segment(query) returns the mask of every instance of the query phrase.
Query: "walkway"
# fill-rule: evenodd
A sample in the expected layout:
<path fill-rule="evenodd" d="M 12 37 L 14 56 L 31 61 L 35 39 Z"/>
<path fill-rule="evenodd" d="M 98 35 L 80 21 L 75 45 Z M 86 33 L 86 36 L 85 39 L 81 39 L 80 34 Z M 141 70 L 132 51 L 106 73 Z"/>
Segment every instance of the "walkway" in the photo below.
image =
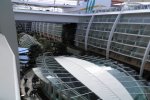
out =
<path fill-rule="evenodd" d="M 28 80 L 27 81 L 26 86 L 29 87 L 29 90 L 27 94 L 29 95 L 27 96 L 26 97 L 25 94 L 25 87 L 24 89 L 25 86 L 24 81 L 24 77 L 21 81 L 21 92 L 22 94 L 20 95 L 24 95 L 25 97 L 23 98 L 26 100 L 43 100 L 39 98 L 41 97 L 38 96 L 37 98 L 37 96 L 33 97 L 29 97 L 30 92 L 33 90 L 32 85 L 32 79 L 34 75 L 33 71 L 32 70 L 30 71 L 26 74 Z"/>

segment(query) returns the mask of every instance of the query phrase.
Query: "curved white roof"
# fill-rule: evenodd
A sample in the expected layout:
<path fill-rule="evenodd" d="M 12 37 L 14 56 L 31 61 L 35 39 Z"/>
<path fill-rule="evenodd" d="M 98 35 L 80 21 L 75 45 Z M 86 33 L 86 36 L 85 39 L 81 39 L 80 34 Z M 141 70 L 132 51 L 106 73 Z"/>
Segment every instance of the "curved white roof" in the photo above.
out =
<path fill-rule="evenodd" d="M 108 70 L 112 70 L 111 68 L 103 66 L 104 67 L 99 67 L 99 66 L 84 60 L 79 59 L 72 57 L 66 57 L 63 56 L 59 57 L 55 57 L 55 60 L 63 67 L 75 77 L 86 86 L 93 92 L 98 96 L 104 100 L 133 100 L 130 94 L 129 93 L 121 83 L 113 76 L 108 72 Z"/>

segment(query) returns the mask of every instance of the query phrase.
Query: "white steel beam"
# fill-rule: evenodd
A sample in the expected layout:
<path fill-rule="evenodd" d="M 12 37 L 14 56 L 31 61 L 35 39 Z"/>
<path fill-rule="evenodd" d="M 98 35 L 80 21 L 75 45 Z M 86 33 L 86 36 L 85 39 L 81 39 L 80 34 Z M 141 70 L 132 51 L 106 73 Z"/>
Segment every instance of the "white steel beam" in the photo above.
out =
<path fill-rule="evenodd" d="M 78 23 L 79 21 L 79 17 L 80 19 L 81 14 L 77 14 L 63 13 L 59 13 L 45 12 L 41 11 L 25 10 L 14 10 L 14 16 L 15 20 L 27 21 L 31 21 L 46 22 L 50 22 L 54 23 L 52 22 L 57 23 L 57 22 L 60 23 Z"/>
<path fill-rule="evenodd" d="M 75 96 L 71 97 L 71 98 L 75 98 L 86 95 L 93 93 L 94 92 L 89 92 Z"/>
<path fill-rule="evenodd" d="M 12 5 L 11 0 L 1 0 L 0 3 L 0 31 L 6 38 L 9 44 L 15 55 L 16 59 L 17 68 L 18 72 L 18 78 L 19 76 L 20 70 L 18 56 L 18 50 L 17 37 L 15 23 L 14 19 L 14 15 Z"/>
<path fill-rule="evenodd" d="M 92 15 L 92 16 L 89 22 L 88 26 L 86 30 L 85 39 L 85 50 L 87 50 L 87 45 L 88 37 L 90 29 L 91 26 L 95 15 Z"/>
<path fill-rule="evenodd" d="M 35 31 L 34 30 L 35 27 L 33 26 L 35 26 L 33 21 L 32 23 L 31 21 L 31 31 Z"/>
<path fill-rule="evenodd" d="M 150 51 L 150 40 L 148 44 L 148 45 L 145 51 L 144 58 L 143 56 L 142 62 L 140 68 L 140 74 L 138 74 L 142 77 L 144 69 L 145 64 L 147 59 L 147 57 Z"/>
<path fill-rule="evenodd" d="M 18 82 L 20 74 L 20 69 L 18 57 L 18 51 L 17 36 L 16 29 L 15 25 L 14 16 L 11 0 L 1 0 L 0 3 L 0 38 L 0 69 L 1 67 L 0 74 L 0 100 L 20 100 L 19 86 Z"/>
<path fill-rule="evenodd" d="M 0 34 L 0 59 L 1 63 L 0 64 L 1 68 L 0 73 L 0 81 L 1 79 L 0 86 L 0 100 L 20 100 L 20 96 L 19 87 L 17 74 L 16 61 L 15 56 L 4 35 Z M 9 64 L 8 62 L 9 60 Z"/>
<path fill-rule="evenodd" d="M 35 29 L 37 33 L 38 31 L 38 25 L 39 27 L 38 22 L 36 22 L 36 28 Z"/>
<path fill-rule="evenodd" d="M 113 35 L 116 28 L 118 22 L 120 18 L 122 13 L 123 13 L 125 6 L 129 4 L 128 3 L 131 1 L 129 0 L 128 0 L 126 4 L 124 4 L 121 10 L 116 19 L 110 32 L 110 33 L 107 45 L 106 53 L 106 57 L 108 60 L 109 56 L 110 47 Z"/>
<path fill-rule="evenodd" d="M 60 91 L 65 91 L 78 89 L 86 88 L 86 86 L 79 86 L 81 87 L 70 88 L 62 90 Z"/>
<path fill-rule="evenodd" d="M 46 30 L 47 34 L 49 34 L 49 27 L 50 23 L 47 23 L 47 32 Z"/>
<path fill-rule="evenodd" d="M 114 34 L 114 32 L 116 28 L 118 22 L 124 9 L 125 4 L 122 8 L 115 21 L 110 32 L 107 44 L 106 53 L 106 57 L 108 60 L 109 56 L 110 47 L 112 39 L 112 38 Z"/>
<path fill-rule="evenodd" d="M 41 22 L 38 22 L 38 31 L 37 29 L 38 33 L 40 33 L 40 27 Z M 40 34 L 40 35 L 41 35 L 42 34 Z"/>
<path fill-rule="evenodd" d="M 45 22 L 43 22 L 42 25 L 42 32 L 41 32 L 44 36 L 44 30 Z"/>
<path fill-rule="evenodd" d="M 80 81 L 68 81 L 66 82 L 56 83 L 56 85 L 60 84 L 64 84 L 73 83 L 80 83 Z"/>

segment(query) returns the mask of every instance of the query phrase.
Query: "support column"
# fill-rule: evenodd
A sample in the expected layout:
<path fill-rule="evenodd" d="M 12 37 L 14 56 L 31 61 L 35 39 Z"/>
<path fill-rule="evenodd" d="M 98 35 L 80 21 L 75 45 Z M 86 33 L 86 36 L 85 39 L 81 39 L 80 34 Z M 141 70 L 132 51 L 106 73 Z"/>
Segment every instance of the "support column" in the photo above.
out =
<path fill-rule="evenodd" d="M 49 34 L 49 24 L 51 23 L 47 23 L 47 34 Z"/>
<path fill-rule="evenodd" d="M 48 39 L 49 37 L 49 31 L 48 33 L 49 29 L 49 24 L 51 23 L 47 23 L 47 25 L 46 30 L 47 28 L 46 33 Z"/>
<path fill-rule="evenodd" d="M 148 45 L 145 51 L 144 58 L 143 56 L 142 62 L 140 68 L 140 76 L 142 77 L 144 69 L 145 64 L 147 59 L 147 57 L 150 51 L 150 40 L 148 44 Z"/>
<path fill-rule="evenodd" d="M 7 40 L 9 40 L 5 38 L 5 35 L 0 33 L 0 59 L 1 63 L 0 64 L 1 68 L 0 73 L 0 81 L 1 79 L 0 86 L 0 100 L 20 100 L 19 84 L 17 75 L 16 60 L 15 56 Z"/>
<path fill-rule="evenodd" d="M 45 32 L 44 34 L 45 29 L 44 31 L 45 23 L 44 21 L 42 24 L 42 32 L 44 36 Z"/>
<path fill-rule="evenodd" d="M 42 25 L 42 22 L 39 22 L 39 30 L 40 36 L 42 36 L 42 32 L 41 31 L 42 27 L 41 23 Z"/>
<path fill-rule="evenodd" d="M 18 79 L 20 79 L 19 75 L 20 75 L 19 59 L 18 54 L 18 53 L 17 34 L 15 24 L 14 15 L 11 0 L 1 0 L 0 3 L 0 63 L 1 61 L 0 66 L 1 70 L 0 71 L 0 81 L 1 79 L 0 86 L 0 100 L 20 100 L 19 84 Z"/>
<path fill-rule="evenodd" d="M 5 35 L 5 38 L 6 36 L 8 42 L 12 49 L 14 53 L 18 60 L 18 49 L 17 38 L 17 34 L 15 25 L 14 14 L 13 12 L 11 0 L 1 0 L 0 7 L 0 32 Z"/>
<path fill-rule="evenodd" d="M 55 42 L 55 29 L 56 25 L 54 24 L 53 23 L 52 29 L 51 33 L 52 31 L 52 38 Z"/>
<path fill-rule="evenodd" d="M 77 34 L 76 34 L 75 38 L 76 42 L 75 40 L 75 44 L 78 48 L 79 45 L 79 42 Z"/>
<path fill-rule="evenodd" d="M 35 27 L 36 25 L 35 29 L 37 33 L 38 31 L 38 22 L 34 22 L 36 23 Z"/>
<path fill-rule="evenodd" d="M 35 29 L 35 23 L 33 22 L 31 22 L 31 31 L 32 33 Z"/>
<path fill-rule="evenodd" d="M 109 59 L 109 55 L 110 47 L 113 35 L 114 35 L 114 32 L 116 28 L 118 22 L 124 9 L 125 4 L 122 8 L 115 21 L 110 32 L 107 44 L 106 53 L 106 59 Z"/>
<path fill-rule="evenodd" d="M 89 22 L 88 26 L 86 30 L 85 39 L 85 50 L 87 50 L 87 45 L 88 37 L 90 29 L 91 26 L 95 15 L 92 15 L 92 16 Z"/>

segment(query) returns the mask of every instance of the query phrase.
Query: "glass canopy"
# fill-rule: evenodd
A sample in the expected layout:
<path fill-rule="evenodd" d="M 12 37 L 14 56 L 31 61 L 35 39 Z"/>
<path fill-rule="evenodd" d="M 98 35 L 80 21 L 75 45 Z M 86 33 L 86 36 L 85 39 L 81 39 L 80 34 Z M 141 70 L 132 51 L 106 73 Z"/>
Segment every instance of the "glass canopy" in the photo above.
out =
<path fill-rule="evenodd" d="M 83 84 L 72 75 L 65 69 L 51 56 L 42 56 L 37 59 L 37 66 L 41 68 L 42 74 L 52 83 L 54 87 L 55 86 L 57 90 L 62 91 L 62 93 L 73 100 L 96 100 L 101 98 L 97 96 Z M 85 56 L 73 56 L 73 57 L 85 60 L 93 63 L 99 66 L 100 67 L 105 66 L 106 69 L 107 67 L 107 71 L 119 81 L 125 88 L 130 94 L 134 100 L 149 100 L 150 98 L 150 87 L 146 84 L 147 82 L 143 79 L 139 78 L 139 75 L 132 69 L 128 66 L 126 66 L 115 61 L 111 59 L 107 60 L 104 58 L 97 57 L 93 56 L 83 55 Z M 111 85 L 111 82 L 110 83 Z M 93 99 L 94 98 L 96 99 Z"/>

